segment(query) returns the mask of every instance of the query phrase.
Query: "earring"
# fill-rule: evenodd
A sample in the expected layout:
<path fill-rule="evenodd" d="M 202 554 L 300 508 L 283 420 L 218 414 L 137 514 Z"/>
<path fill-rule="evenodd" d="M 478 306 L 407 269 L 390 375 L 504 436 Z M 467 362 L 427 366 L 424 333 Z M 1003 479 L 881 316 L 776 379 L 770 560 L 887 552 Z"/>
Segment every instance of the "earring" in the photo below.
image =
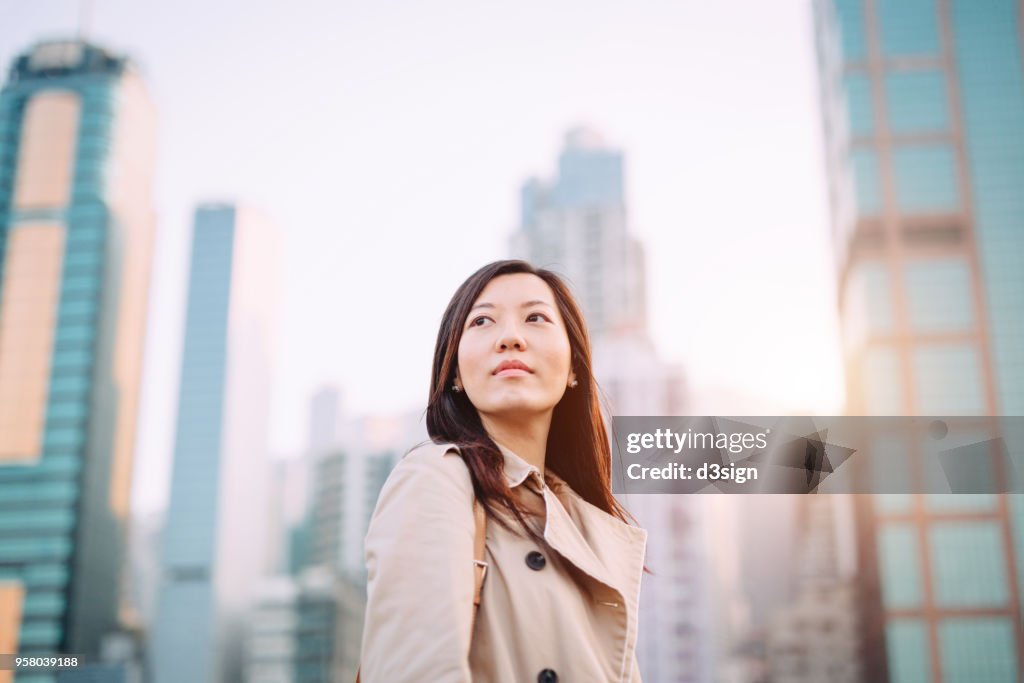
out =
<path fill-rule="evenodd" d="M 457 384 L 453 384 L 452 386 L 452 390 L 455 392 L 459 392 L 462 390 L 461 389 Z"/>
<path fill-rule="evenodd" d="M 571 387 L 569 388 L 574 388 L 578 385 L 578 381 L 575 379 L 573 379 L 569 386 Z"/>

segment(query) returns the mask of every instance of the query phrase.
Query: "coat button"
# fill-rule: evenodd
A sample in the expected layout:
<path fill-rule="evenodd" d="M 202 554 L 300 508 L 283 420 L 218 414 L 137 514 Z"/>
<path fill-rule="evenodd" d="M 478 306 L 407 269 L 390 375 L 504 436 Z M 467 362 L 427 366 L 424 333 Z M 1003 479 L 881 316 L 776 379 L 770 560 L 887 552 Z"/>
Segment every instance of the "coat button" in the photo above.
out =
<path fill-rule="evenodd" d="M 543 554 L 535 550 L 528 553 L 525 558 L 526 563 L 531 569 L 538 570 L 542 569 L 546 565 L 546 560 Z"/>
<path fill-rule="evenodd" d="M 551 669 L 544 669 L 538 674 L 537 679 L 538 683 L 556 683 L 558 679 L 557 673 Z"/>

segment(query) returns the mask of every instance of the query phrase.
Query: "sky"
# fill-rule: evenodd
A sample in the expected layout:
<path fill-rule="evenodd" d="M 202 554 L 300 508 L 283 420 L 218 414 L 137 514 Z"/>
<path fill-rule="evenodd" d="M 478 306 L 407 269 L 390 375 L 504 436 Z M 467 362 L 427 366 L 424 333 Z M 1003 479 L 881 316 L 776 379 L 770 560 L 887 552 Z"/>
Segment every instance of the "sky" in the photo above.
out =
<path fill-rule="evenodd" d="M 625 154 L 626 201 L 632 231 L 647 249 L 650 334 L 664 359 L 683 363 L 696 397 L 727 391 L 762 398 L 783 413 L 838 414 L 842 407 L 842 372 L 809 0 L 638 0 L 629 3 L 568 0 L 503 4 L 464 0 L 282 3 L 259 0 L 153 2 L 138 0 L 0 0 L 0 69 L 39 39 L 85 36 L 136 61 L 158 110 L 158 165 L 153 197 L 158 217 L 133 502 L 138 511 L 164 505 L 173 442 L 192 213 L 198 202 L 224 200 L 250 204 L 267 213 L 281 232 L 283 281 L 279 356 L 275 364 L 271 452 L 285 458 L 303 449 L 310 394 L 324 384 L 339 384 L 349 416 L 424 409 L 439 318 L 458 285 L 484 263 L 507 257 L 507 237 L 517 227 L 519 185 L 530 176 L 552 177 L 566 131 L 574 125 L 590 125 Z"/>

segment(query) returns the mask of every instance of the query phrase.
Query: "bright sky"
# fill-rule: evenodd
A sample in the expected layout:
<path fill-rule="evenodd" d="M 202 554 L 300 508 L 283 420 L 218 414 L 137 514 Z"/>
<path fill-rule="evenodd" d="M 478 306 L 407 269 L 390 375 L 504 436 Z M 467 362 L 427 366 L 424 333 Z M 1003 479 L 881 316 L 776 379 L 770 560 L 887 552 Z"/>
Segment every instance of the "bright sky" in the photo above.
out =
<path fill-rule="evenodd" d="M 285 241 L 281 357 L 276 370 L 272 450 L 285 456 L 304 444 L 308 397 L 319 384 L 339 383 L 353 415 L 423 408 L 439 318 L 458 283 L 483 264 L 505 256 L 506 238 L 516 225 L 518 186 L 529 174 L 552 175 L 565 130 L 579 122 L 593 126 L 626 154 L 626 188 L 632 229 L 647 247 L 652 336 L 664 357 L 684 363 L 696 388 L 723 387 L 773 401 L 781 412 L 839 413 L 842 379 L 808 0 L 637 1 L 551 0 L 498 4 L 466 0 L 330 2 L 96 0 L 86 27 L 92 40 L 136 58 L 159 111 L 158 230 L 136 477 L 136 507 L 145 510 L 164 505 L 173 438 L 192 209 L 199 200 L 224 199 L 253 203 L 274 217 Z M 0 63 L 5 71 L 13 57 L 39 39 L 75 35 L 79 19 L 79 0 L 0 0 Z"/>

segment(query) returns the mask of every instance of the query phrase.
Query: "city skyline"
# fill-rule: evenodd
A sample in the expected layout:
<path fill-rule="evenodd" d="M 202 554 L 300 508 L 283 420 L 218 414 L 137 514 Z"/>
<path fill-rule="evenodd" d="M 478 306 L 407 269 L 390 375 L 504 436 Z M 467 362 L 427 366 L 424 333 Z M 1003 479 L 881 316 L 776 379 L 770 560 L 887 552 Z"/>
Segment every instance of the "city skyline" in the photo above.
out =
<path fill-rule="evenodd" d="M 19 631 L 15 652 L 81 652 L 127 674 L 147 662 L 161 679 L 279 675 L 354 677 L 365 601 L 364 536 L 380 490 L 403 451 L 427 436 L 422 422 L 438 322 L 455 287 L 486 261 L 521 257 L 566 277 L 590 327 L 591 366 L 613 415 L 960 415 L 990 427 L 1022 405 L 1024 282 L 1020 264 L 1024 135 L 1024 64 L 1019 0 L 789 0 L 766 9 L 753 0 L 700 5 L 593 6 L 570 0 L 553 7 L 480 8 L 464 0 L 283 10 L 268 1 L 175 6 L 55 0 L 28 7 L 0 0 L 0 632 Z M 764 680 L 1003 680 L 1024 672 L 1024 497 L 903 493 L 816 499 L 636 496 L 620 500 L 648 533 L 637 651 L 644 680 L 751 682 Z M 918 443 L 872 430 L 867 447 L 886 480 L 928 481 Z M 270 640 L 286 647 L 268 658 L 259 653 Z"/>
<path fill-rule="evenodd" d="M 144 510 L 164 506 L 173 408 L 182 341 L 188 217 L 195 204 L 211 199 L 247 200 L 264 208 L 281 227 L 285 242 L 285 300 L 272 432 L 273 452 L 290 455 L 302 447 L 304 401 L 325 380 L 345 386 L 348 410 L 370 413 L 422 408 L 439 314 L 459 281 L 486 261 L 499 258 L 517 219 L 518 186 L 530 175 L 546 176 L 566 130 L 588 122 L 625 153 L 627 210 L 649 257 L 651 335 L 670 361 L 681 361 L 697 387 L 713 384 L 773 399 L 784 409 L 839 412 L 841 375 L 828 251 L 822 228 L 826 222 L 808 10 L 800 1 L 769 9 L 736 2 L 719 8 L 589 8 L 582 24 L 570 6 L 546 10 L 534 4 L 508 16 L 453 3 L 474 31 L 462 32 L 412 6 L 401 8 L 408 21 L 388 22 L 397 7 L 324 9 L 318 14 L 278 16 L 268 5 L 219 4 L 203 8 L 204 23 L 192 24 L 187 9 L 105 2 L 94 7 L 89 38 L 138 60 L 158 108 L 157 237 L 135 504 Z M 78 3 L 50 1 L 27 6 L 4 3 L 0 40 L 2 65 L 42 37 L 75 34 Z M 533 56 L 525 61 L 515 27 L 534 36 Z M 410 292 L 386 280 L 417 281 L 415 305 L 402 307 Z M 381 289 L 372 297 L 344 298 L 343 292 L 366 291 L 368 281 Z M 737 57 L 707 35 L 748 47 Z M 182 52 L 174 25 L 191 34 L 189 51 Z M 758 30 L 759 18 L 780 26 L 778 34 Z M 351 360 L 387 357 L 386 368 Z M 479 54 L 478 66 L 466 67 L 463 51 Z M 371 322 L 352 335 L 347 320 Z M 571 34 L 574 49 L 569 53 L 558 39 Z M 779 158 L 792 170 L 778 173 Z M 703 296 L 713 282 L 716 296 Z"/>

